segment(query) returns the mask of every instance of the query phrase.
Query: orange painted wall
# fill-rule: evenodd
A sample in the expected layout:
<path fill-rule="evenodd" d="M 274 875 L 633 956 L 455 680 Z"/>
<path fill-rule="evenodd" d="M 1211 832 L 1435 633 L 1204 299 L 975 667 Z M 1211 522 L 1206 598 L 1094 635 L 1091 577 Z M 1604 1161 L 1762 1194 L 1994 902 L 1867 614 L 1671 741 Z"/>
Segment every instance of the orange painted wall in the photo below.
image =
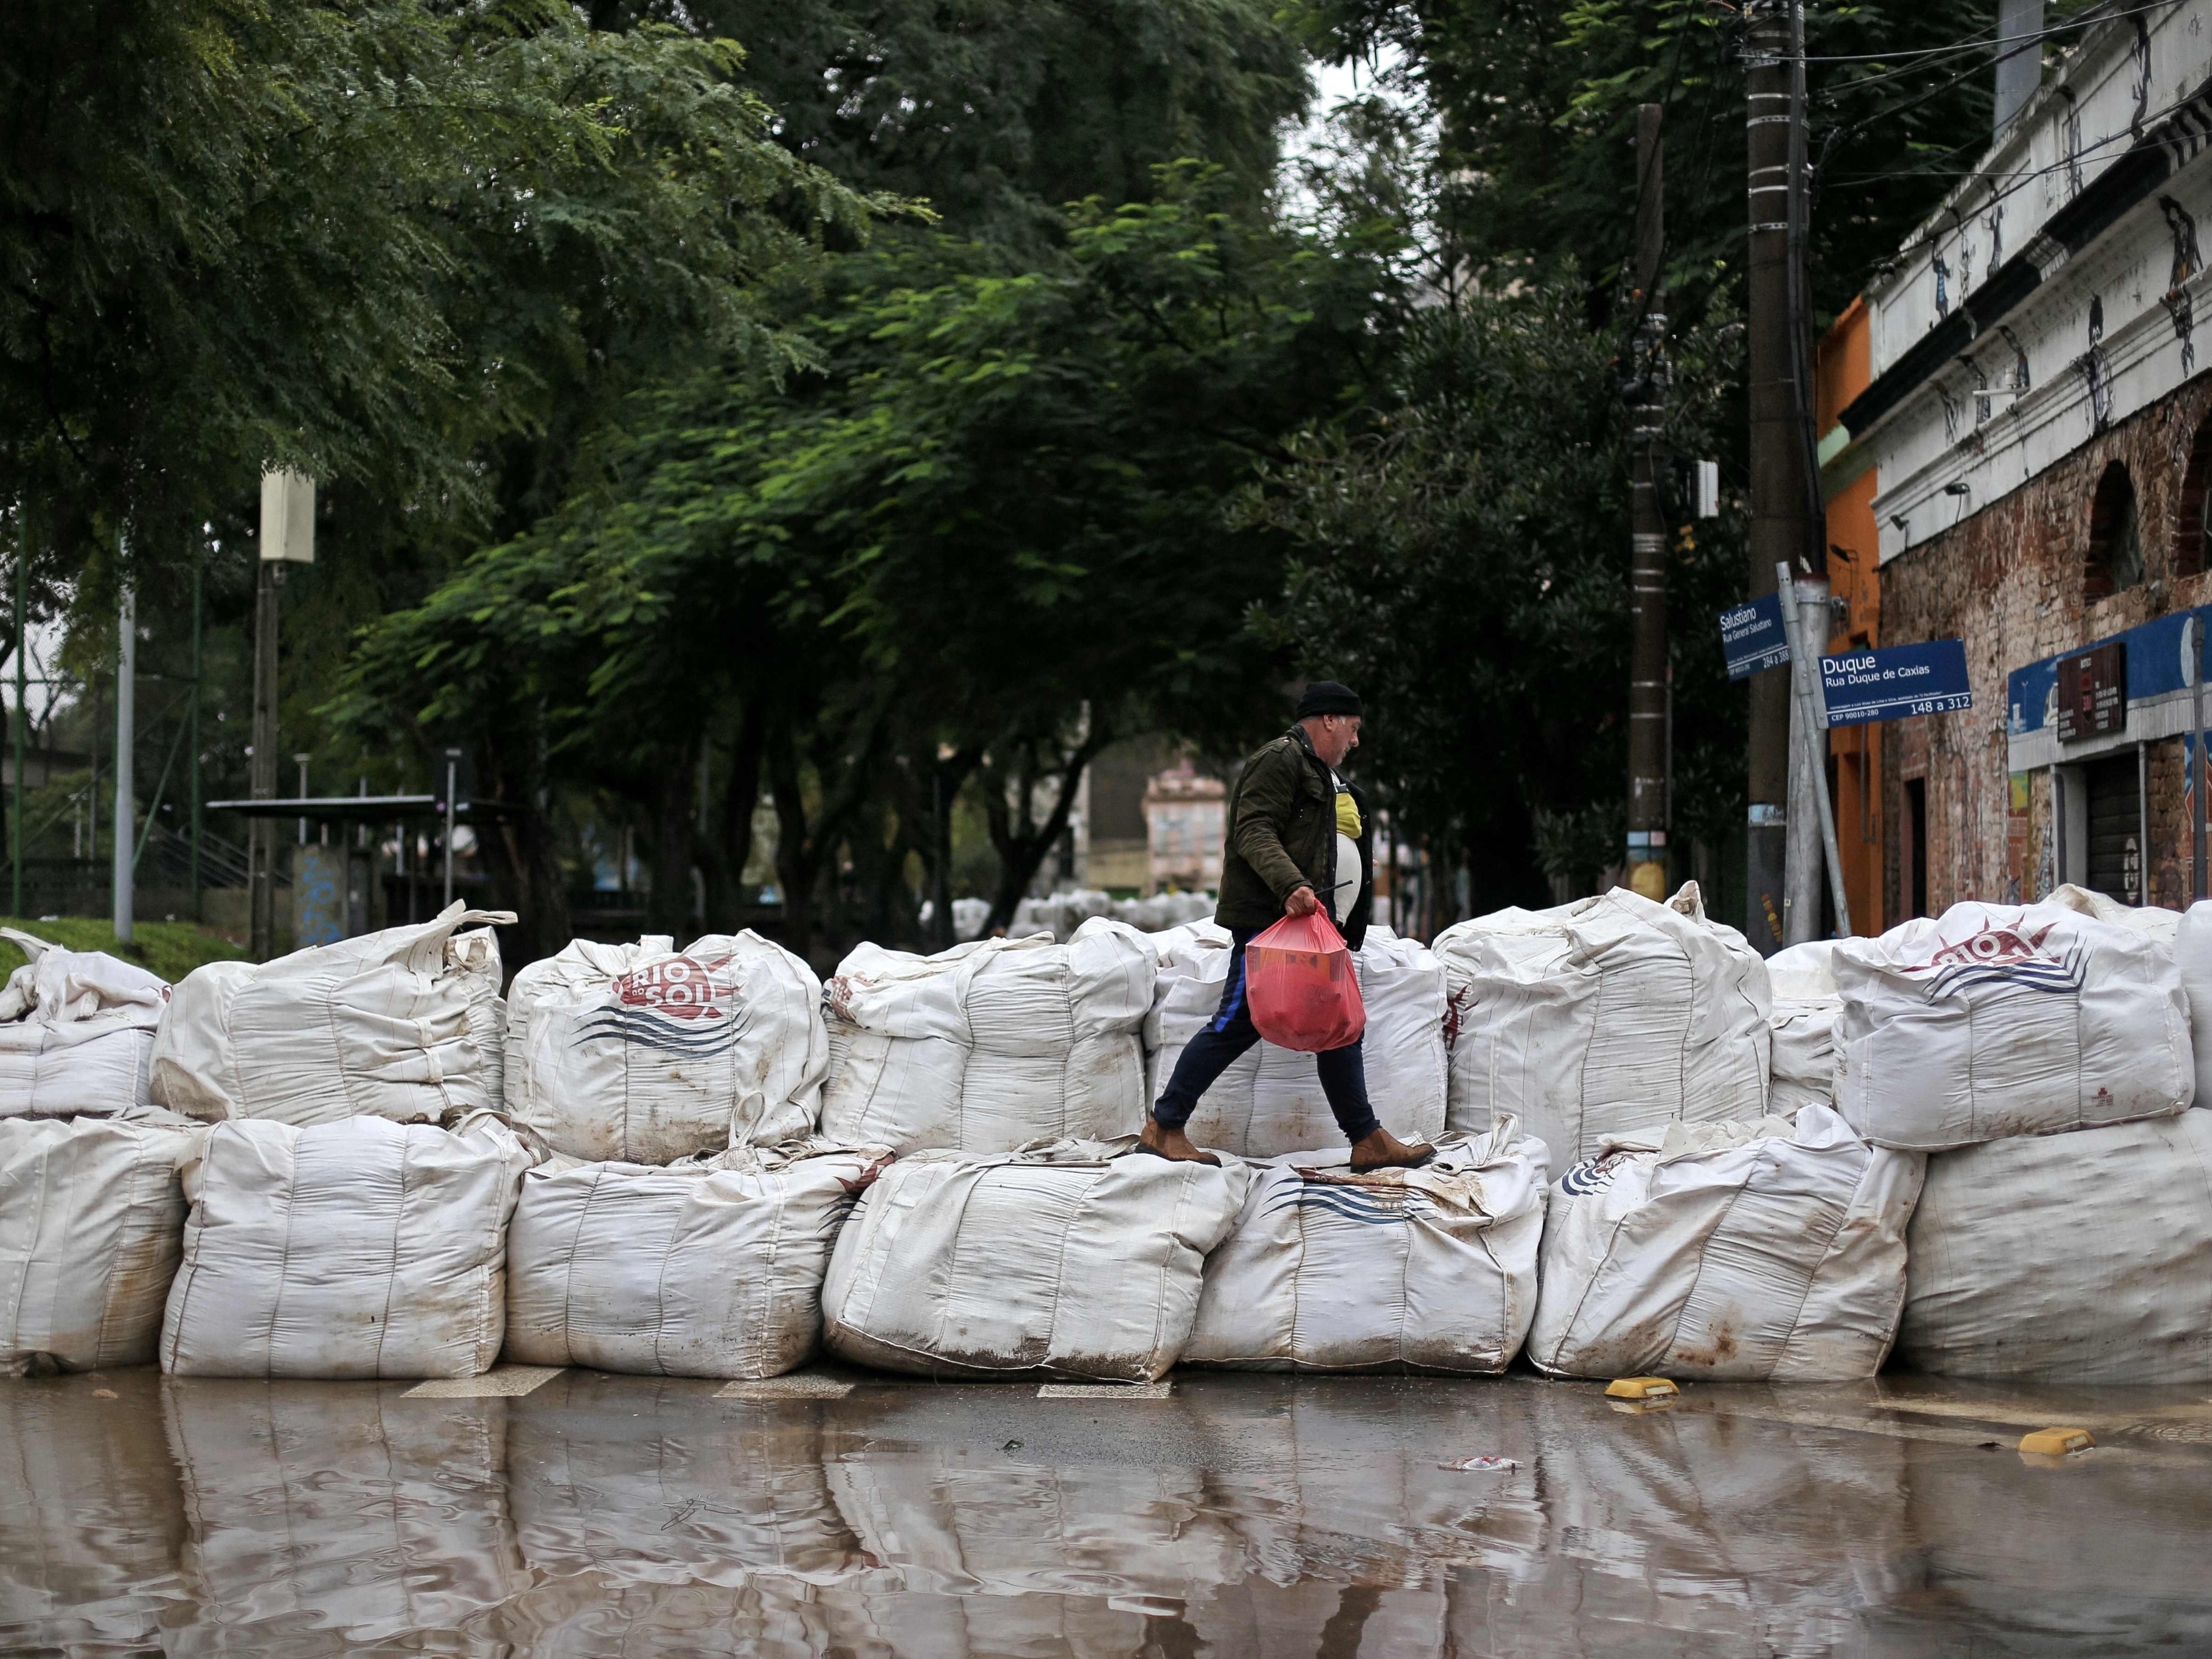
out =
<path fill-rule="evenodd" d="M 1891 919 L 1883 915 L 1881 724 L 1839 728 L 1830 733 L 1833 802 L 1853 933 L 1869 936 L 1883 931 Z M 1848 613 L 1829 641 L 1830 650 L 1870 647 L 1881 642 L 1877 526 L 1873 507 L 1878 477 L 1870 467 L 1830 495 L 1826 504 L 1831 595 L 1848 602 Z M 1870 319 L 1862 301 L 1854 300 L 1818 343 L 1815 373 L 1816 425 L 1823 435 L 1834 428 L 1838 415 L 1869 383 L 1871 374 Z"/>

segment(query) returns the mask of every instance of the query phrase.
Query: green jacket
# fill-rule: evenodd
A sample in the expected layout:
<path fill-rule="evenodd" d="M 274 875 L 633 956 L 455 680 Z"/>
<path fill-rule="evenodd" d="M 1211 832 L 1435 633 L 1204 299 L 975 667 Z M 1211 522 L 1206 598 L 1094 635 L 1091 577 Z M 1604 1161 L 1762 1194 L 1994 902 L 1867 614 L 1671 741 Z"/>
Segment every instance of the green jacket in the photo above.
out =
<path fill-rule="evenodd" d="M 1313 887 L 1327 910 L 1335 884 L 1336 823 L 1331 770 L 1316 755 L 1304 729 L 1296 726 L 1248 757 L 1229 795 L 1223 868 L 1215 920 L 1230 929 L 1262 929 L 1284 915 L 1284 900 L 1301 884 Z M 1364 794 L 1346 781 L 1363 821 L 1358 844 L 1363 866 L 1360 890 L 1341 931 L 1352 949 L 1360 948 L 1372 907 L 1372 819 Z"/>

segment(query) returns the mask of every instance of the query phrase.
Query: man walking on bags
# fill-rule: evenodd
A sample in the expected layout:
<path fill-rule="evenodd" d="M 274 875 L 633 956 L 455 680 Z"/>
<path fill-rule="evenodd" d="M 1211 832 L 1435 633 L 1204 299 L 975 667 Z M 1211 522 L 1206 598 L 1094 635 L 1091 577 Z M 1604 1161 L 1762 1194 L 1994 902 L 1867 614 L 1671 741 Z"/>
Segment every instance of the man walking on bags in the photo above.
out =
<path fill-rule="evenodd" d="M 1371 835 L 1363 796 L 1335 770 L 1358 743 L 1363 708 L 1358 696 L 1340 683 L 1309 683 L 1297 707 L 1294 726 L 1248 758 L 1229 797 L 1223 869 L 1215 921 L 1232 933 L 1233 947 L 1224 994 L 1216 1015 L 1186 1046 L 1141 1134 L 1145 1149 L 1171 1160 L 1218 1163 L 1189 1140 L 1184 1128 L 1201 1097 L 1225 1069 L 1259 1041 L 1245 997 L 1245 948 L 1254 937 L 1285 915 L 1306 916 L 1327 906 L 1351 950 L 1360 948 L 1372 908 Z M 1320 1081 L 1340 1127 L 1351 1143 L 1352 1170 L 1419 1166 L 1433 1156 L 1433 1147 L 1403 1144 L 1379 1124 L 1368 1099 L 1361 1042 L 1316 1054 Z"/>

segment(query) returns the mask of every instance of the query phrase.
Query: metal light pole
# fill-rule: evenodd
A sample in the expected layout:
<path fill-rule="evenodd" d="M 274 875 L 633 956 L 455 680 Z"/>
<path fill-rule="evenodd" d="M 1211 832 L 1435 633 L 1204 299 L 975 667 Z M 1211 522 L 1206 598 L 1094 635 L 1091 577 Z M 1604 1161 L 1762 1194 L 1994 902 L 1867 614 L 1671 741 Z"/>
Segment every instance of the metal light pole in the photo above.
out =
<path fill-rule="evenodd" d="M 190 885 L 194 922 L 203 921 L 201 851 L 203 830 L 200 721 L 203 684 L 203 592 L 204 557 L 196 554 L 192 590 L 191 685 L 189 719 L 190 764 L 189 777 L 191 847 L 190 851 Z"/>
<path fill-rule="evenodd" d="M 1632 619 L 1628 738 L 1629 784 L 1626 861 L 1629 887 L 1649 899 L 1664 899 L 1666 890 L 1668 685 L 1666 621 L 1666 528 L 1660 512 L 1656 473 L 1664 416 L 1664 339 L 1667 319 L 1659 308 L 1663 249 L 1662 106 L 1645 103 L 1638 111 L 1637 286 L 1639 317 L 1633 348 L 1631 599 Z"/>
<path fill-rule="evenodd" d="M 1849 936 L 1851 929 L 1825 763 L 1827 725 L 1818 664 L 1826 640 L 1828 587 L 1825 580 L 1792 579 L 1787 562 L 1778 565 L 1776 574 L 1791 653 L 1793 765 L 1790 823 L 1790 879 L 1784 918 L 1787 945 L 1819 939 L 1820 874 L 1825 862 L 1839 935 Z"/>
<path fill-rule="evenodd" d="M 445 752 L 447 768 L 444 808 L 444 863 L 443 905 L 450 906 L 453 901 L 455 817 L 459 766 L 462 751 L 457 748 L 447 748 Z"/>
<path fill-rule="evenodd" d="M 23 897 L 26 744 L 27 666 L 25 659 L 27 593 L 27 570 L 35 549 L 33 521 L 27 499 L 19 511 L 14 644 L 15 694 L 13 725 L 14 775 L 12 829 L 12 915 L 24 915 Z"/>
<path fill-rule="evenodd" d="M 135 592 L 126 580 L 119 607 L 114 789 L 112 868 L 112 929 L 116 939 L 128 944 L 133 939 L 135 822 Z"/>
<path fill-rule="evenodd" d="M 251 797 L 257 801 L 274 799 L 278 737 L 278 653 L 281 590 L 287 562 L 313 563 L 314 484 L 306 475 L 289 471 L 264 471 L 262 482 L 256 622 Z M 259 815 L 249 819 L 249 875 L 251 905 L 251 954 L 264 962 L 275 955 L 275 820 Z"/>

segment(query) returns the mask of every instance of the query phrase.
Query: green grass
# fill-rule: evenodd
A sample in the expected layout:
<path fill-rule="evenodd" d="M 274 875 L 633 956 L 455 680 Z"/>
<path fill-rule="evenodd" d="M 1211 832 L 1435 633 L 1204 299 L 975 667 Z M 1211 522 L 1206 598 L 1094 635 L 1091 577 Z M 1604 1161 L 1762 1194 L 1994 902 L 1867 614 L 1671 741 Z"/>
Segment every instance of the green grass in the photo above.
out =
<path fill-rule="evenodd" d="M 0 923 L 76 951 L 102 951 L 145 967 L 173 983 L 192 969 L 210 961 L 243 958 L 246 952 L 216 931 L 187 922 L 136 922 L 133 942 L 126 945 L 115 939 L 109 920 L 67 916 L 52 921 L 0 917 Z M 24 953 L 11 942 L 0 939 L 0 979 L 24 962 Z"/>

